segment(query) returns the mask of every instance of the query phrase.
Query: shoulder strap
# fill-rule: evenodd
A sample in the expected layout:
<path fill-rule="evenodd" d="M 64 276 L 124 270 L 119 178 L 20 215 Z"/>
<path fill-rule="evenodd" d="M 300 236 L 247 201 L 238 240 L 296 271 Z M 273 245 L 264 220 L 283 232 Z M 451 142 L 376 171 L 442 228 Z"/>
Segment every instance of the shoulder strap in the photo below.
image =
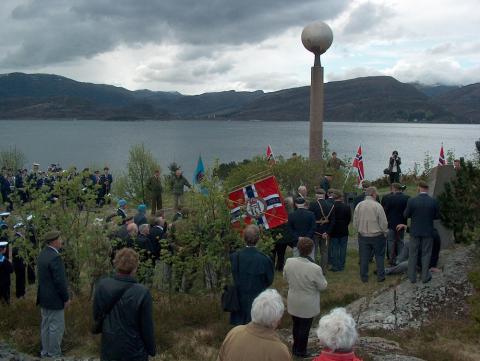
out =
<path fill-rule="evenodd" d="M 323 218 L 326 218 L 325 215 L 323 208 L 320 202 L 320 200 L 317 200 L 317 202 L 318 204 Z"/>
<path fill-rule="evenodd" d="M 131 283 L 121 291 L 113 300 L 105 309 L 102 315 L 103 318 L 105 318 L 111 311 L 114 307 L 116 305 L 126 292 L 128 290 L 135 284 L 133 283 Z"/>

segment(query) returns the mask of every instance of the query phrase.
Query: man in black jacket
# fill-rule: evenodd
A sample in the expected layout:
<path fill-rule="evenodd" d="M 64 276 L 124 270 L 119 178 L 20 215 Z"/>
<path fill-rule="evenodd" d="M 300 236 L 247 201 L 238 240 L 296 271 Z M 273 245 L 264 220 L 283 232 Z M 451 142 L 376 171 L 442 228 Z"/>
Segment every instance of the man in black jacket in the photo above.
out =
<path fill-rule="evenodd" d="M 101 330 L 102 334 L 101 347 L 101 361 L 147 361 L 149 356 L 155 356 L 156 350 L 154 334 L 154 327 L 152 313 L 152 298 L 149 290 L 135 280 L 134 276 L 137 270 L 139 262 L 139 256 L 133 249 L 124 248 L 116 253 L 114 263 L 117 275 L 100 280 L 96 286 L 93 305 L 93 316 L 95 320 L 103 320 Z"/>
<path fill-rule="evenodd" d="M 435 219 L 439 219 L 439 206 L 437 201 L 428 195 L 428 184 L 421 180 L 418 187 L 419 194 L 415 197 L 408 200 L 407 206 L 404 215 L 406 219 L 411 218 L 409 250 L 408 269 L 408 277 L 412 283 L 416 283 L 416 269 L 417 259 L 414 255 L 420 254 L 422 267 L 421 268 L 421 278 L 423 283 L 428 283 L 431 279 L 431 274 L 429 269 L 432 252 L 434 227 L 433 222 Z M 396 230 L 407 229 L 406 224 L 399 224 Z"/>
<path fill-rule="evenodd" d="M 314 238 L 314 256 L 315 262 L 319 252 L 321 255 L 320 265 L 324 273 L 326 273 L 328 265 L 331 260 L 331 247 L 328 247 L 329 238 L 335 222 L 334 202 L 332 199 L 326 198 L 326 192 L 321 188 L 315 188 L 316 197 L 316 201 L 311 203 L 309 210 L 314 213 L 315 217 L 316 226 Z"/>
<path fill-rule="evenodd" d="M 397 231 L 396 229 L 399 224 L 406 224 L 406 220 L 404 217 L 404 212 L 407 206 L 407 202 L 410 197 L 402 192 L 402 186 L 398 183 L 391 183 L 391 193 L 388 194 L 382 197 L 381 205 L 383 206 L 388 222 L 387 245 L 387 256 L 391 265 L 395 265 L 397 256 L 401 253 L 404 243 L 404 229 Z"/>
<path fill-rule="evenodd" d="M 313 239 L 316 224 L 315 221 L 315 215 L 310 211 L 306 208 L 306 204 L 305 199 L 301 197 L 296 197 L 295 202 L 296 210 L 288 215 L 287 227 L 292 239 L 292 244 L 294 245 L 293 252 L 294 256 L 299 256 L 299 253 L 296 247 L 299 237 L 307 237 Z M 314 255 L 312 250 L 311 258 L 313 259 Z"/>
<path fill-rule="evenodd" d="M 42 344 L 41 357 L 57 357 L 61 356 L 61 344 L 65 327 L 64 314 L 64 309 L 69 306 L 70 302 L 64 264 L 62 258 L 59 253 L 63 243 L 59 232 L 55 231 L 50 231 L 43 237 L 47 245 L 41 252 L 37 260 L 38 270 L 38 280 L 37 303 L 41 308 L 41 342 Z"/>
<path fill-rule="evenodd" d="M 332 266 L 331 270 L 334 272 L 343 271 L 345 266 L 347 248 L 349 231 L 348 227 L 351 220 L 351 208 L 343 202 L 343 195 L 341 191 L 335 190 L 331 190 L 334 201 L 334 212 L 335 222 L 330 233 L 330 241 L 332 249 Z"/>

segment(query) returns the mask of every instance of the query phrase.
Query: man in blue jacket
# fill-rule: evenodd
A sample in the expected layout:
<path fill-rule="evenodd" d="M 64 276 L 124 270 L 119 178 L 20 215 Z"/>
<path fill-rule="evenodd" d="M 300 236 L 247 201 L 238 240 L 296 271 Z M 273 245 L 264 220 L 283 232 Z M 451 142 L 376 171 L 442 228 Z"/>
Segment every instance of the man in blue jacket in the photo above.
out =
<path fill-rule="evenodd" d="M 70 303 L 64 264 L 59 252 L 62 247 L 63 242 L 58 231 L 50 231 L 44 237 L 46 246 L 41 252 L 37 260 L 38 270 L 38 280 L 37 303 L 41 308 L 41 342 L 42 344 L 41 357 L 61 357 L 61 344 L 65 327 L 64 310 Z"/>
<path fill-rule="evenodd" d="M 439 218 L 439 206 L 437 201 L 428 195 L 428 184 L 422 180 L 418 186 L 418 190 L 419 194 L 415 197 L 408 200 L 407 206 L 404 215 L 406 219 L 411 218 L 409 250 L 408 269 L 408 277 L 412 283 L 416 283 L 416 272 L 417 258 L 414 256 L 420 253 L 421 261 L 421 278 L 423 283 L 428 283 L 431 279 L 431 274 L 429 270 L 432 252 L 434 227 L 433 221 Z M 408 228 L 405 224 L 399 224 L 396 231 Z"/>
<path fill-rule="evenodd" d="M 248 225 L 244 231 L 244 238 L 246 247 L 234 253 L 230 256 L 233 279 L 236 287 L 240 305 L 240 310 L 236 312 L 232 312 L 230 316 L 230 324 L 235 325 L 248 324 L 251 320 L 251 309 L 253 301 L 257 296 L 272 284 L 274 277 L 274 267 L 271 258 L 256 249 L 256 245 L 260 235 L 258 226 L 254 225 Z"/>

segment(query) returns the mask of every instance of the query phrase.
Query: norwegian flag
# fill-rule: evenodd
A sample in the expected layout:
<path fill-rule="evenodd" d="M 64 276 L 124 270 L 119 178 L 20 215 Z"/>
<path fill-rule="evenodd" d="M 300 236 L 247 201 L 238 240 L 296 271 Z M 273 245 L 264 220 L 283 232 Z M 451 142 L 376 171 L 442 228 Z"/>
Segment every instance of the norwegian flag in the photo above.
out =
<path fill-rule="evenodd" d="M 270 145 L 268 145 L 266 152 L 266 157 L 268 162 L 272 162 L 275 163 L 275 159 Z"/>
<path fill-rule="evenodd" d="M 361 185 L 364 179 L 364 168 L 363 163 L 362 150 L 361 146 L 359 146 L 357 152 L 357 153 L 353 162 L 353 167 L 357 169 L 358 173 L 358 184 Z"/>
<path fill-rule="evenodd" d="M 445 160 L 443 144 L 442 145 L 440 150 L 439 163 L 438 161 L 438 166 L 442 166 L 446 164 L 446 160 Z"/>
<path fill-rule="evenodd" d="M 238 226 L 241 219 L 247 224 L 255 223 L 266 229 L 270 229 L 275 228 L 287 222 L 288 218 L 287 212 L 285 208 L 283 198 L 281 194 L 276 180 L 274 176 L 270 176 L 254 183 L 233 191 L 229 195 L 229 206 L 231 214 L 231 223 Z"/>

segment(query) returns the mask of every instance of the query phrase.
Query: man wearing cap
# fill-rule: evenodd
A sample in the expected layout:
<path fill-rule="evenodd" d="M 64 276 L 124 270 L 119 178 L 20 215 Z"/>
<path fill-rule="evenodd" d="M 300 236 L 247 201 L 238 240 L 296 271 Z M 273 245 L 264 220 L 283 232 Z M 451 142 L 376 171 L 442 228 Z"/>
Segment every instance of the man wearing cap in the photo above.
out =
<path fill-rule="evenodd" d="M 325 274 L 326 273 L 329 261 L 328 252 L 328 239 L 335 222 L 334 205 L 333 201 L 326 199 L 326 193 L 321 187 L 315 189 L 316 195 L 316 202 L 312 202 L 309 209 L 315 216 L 315 220 L 316 224 L 314 238 L 314 254 L 315 259 L 320 251 L 321 257 L 320 265 Z"/>
<path fill-rule="evenodd" d="M 320 187 L 327 193 L 331 186 L 331 182 L 333 177 L 332 173 L 328 172 L 327 172 L 322 180 L 320 184 Z"/>
<path fill-rule="evenodd" d="M 332 251 L 332 271 L 336 272 L 344 270 L 345 265 L 349 231 L 348 233 L 348 227 L 351 220 L 351 207 L 343 202 L 343 194 L 340 190 L 332 189 L 330 191 L 334 200 L 334 213 L 335 221 L 330 234 L 330 242 Z"/>
<path fill-rule="evenodd" d="M 162 183 L 160 175 L 160 169 L 156 169 L 154 174 L 147 182 L 146 188 L 150 195 L 151 203 L 151 215 L 155 215 L 157 209 L 160 210 L 163 208 L 162 199 L 162 194 L 163 190 Z"/>
<path fill-rule="evenodd" d="M 362 282 L 368 282 L 368 266 L 372 251 L 375 256 L 377 271 L 377 281 L 382 283 L 385 279 L 384 267 L 385 249 L 385 238 L 388 228 L 388 222 L 383 207 L 375 200 L 378 193 L 376 187 L 368 187 L 365 192 L 365 200 L 359 203 L 354 210 L 353 223 L 358 232 L 358 236 L 360 263 L 360 274 Z"/>
<path fill-rule="evenodd" d="M 434 228 L 433 221 L 439 218 L 439 206 L 437 201 L 428 195 L 429 186 L 426 182 L 422 181 L 418 183 L 418 195 L 408 200 L 407 206 L 404 213 L 406 219 L 411 218 L 410 233 L 408 268 L 408 276 L 411 283 L 416 283 L 417 274 L 416 269 L 417 260 L 415 256 L 418 252 L 421 256 L 421 278 L 423 283 L 429 282 L 432 276 L 429 270 L 432 252 Z M 398 224 L 397 231 L 407 228 L 406 224 Z"/>
<path fill-rule="evenodd" d="M 397 256 L 401 253 L 404 243 L 404 229 L 397 231 L 396 229 L 398 224 L 406 224 L 406 220 L 404 217 L 404 212 L 406 208 L 409 197 L 402 192 L 402 185 L 398 183 L 391 183 L 391 193 L 388 194 L 382 197 L 381 203 L 384 208 L 387 217 L 388 223 L 387 246 L 387 256 L 391 265 L 395 265 Z"/>
<path fill-rule="evenodd" d="M 41 308 L 41 342 L 42 344 L 41 357 L 57 357 L 61 356 L 61 344 L 65 327 L 64 310 L 70 303 L 64 264 L 59 252 L 62 247 L 63 242 L 58 231 L 50 231 L 44 237 L 46 245 L 40 254 L 37 261 L 38 273 L 38 280 L 37 303 Z"/>
<path fill-rule="evenodd" d="M 288 215 L 288 220 L 287 227 L 292 239 L 292 242 L 294 246 L 293 251 L 294 256 L 299 256 L 298 250 L 296 246 L 299 238 L 302 237 L 307 237 L 313 239 L 314 234 L 316 225 L 315 221 L 315 217 L 314 213 L 307 209 L 305 199 L 301 197 L 296 197 L 295 202 L 296 210 Z M 310 256 L 313 261 L 314 255 L 314 250 L 312 250 L 312 254 Z"/>

